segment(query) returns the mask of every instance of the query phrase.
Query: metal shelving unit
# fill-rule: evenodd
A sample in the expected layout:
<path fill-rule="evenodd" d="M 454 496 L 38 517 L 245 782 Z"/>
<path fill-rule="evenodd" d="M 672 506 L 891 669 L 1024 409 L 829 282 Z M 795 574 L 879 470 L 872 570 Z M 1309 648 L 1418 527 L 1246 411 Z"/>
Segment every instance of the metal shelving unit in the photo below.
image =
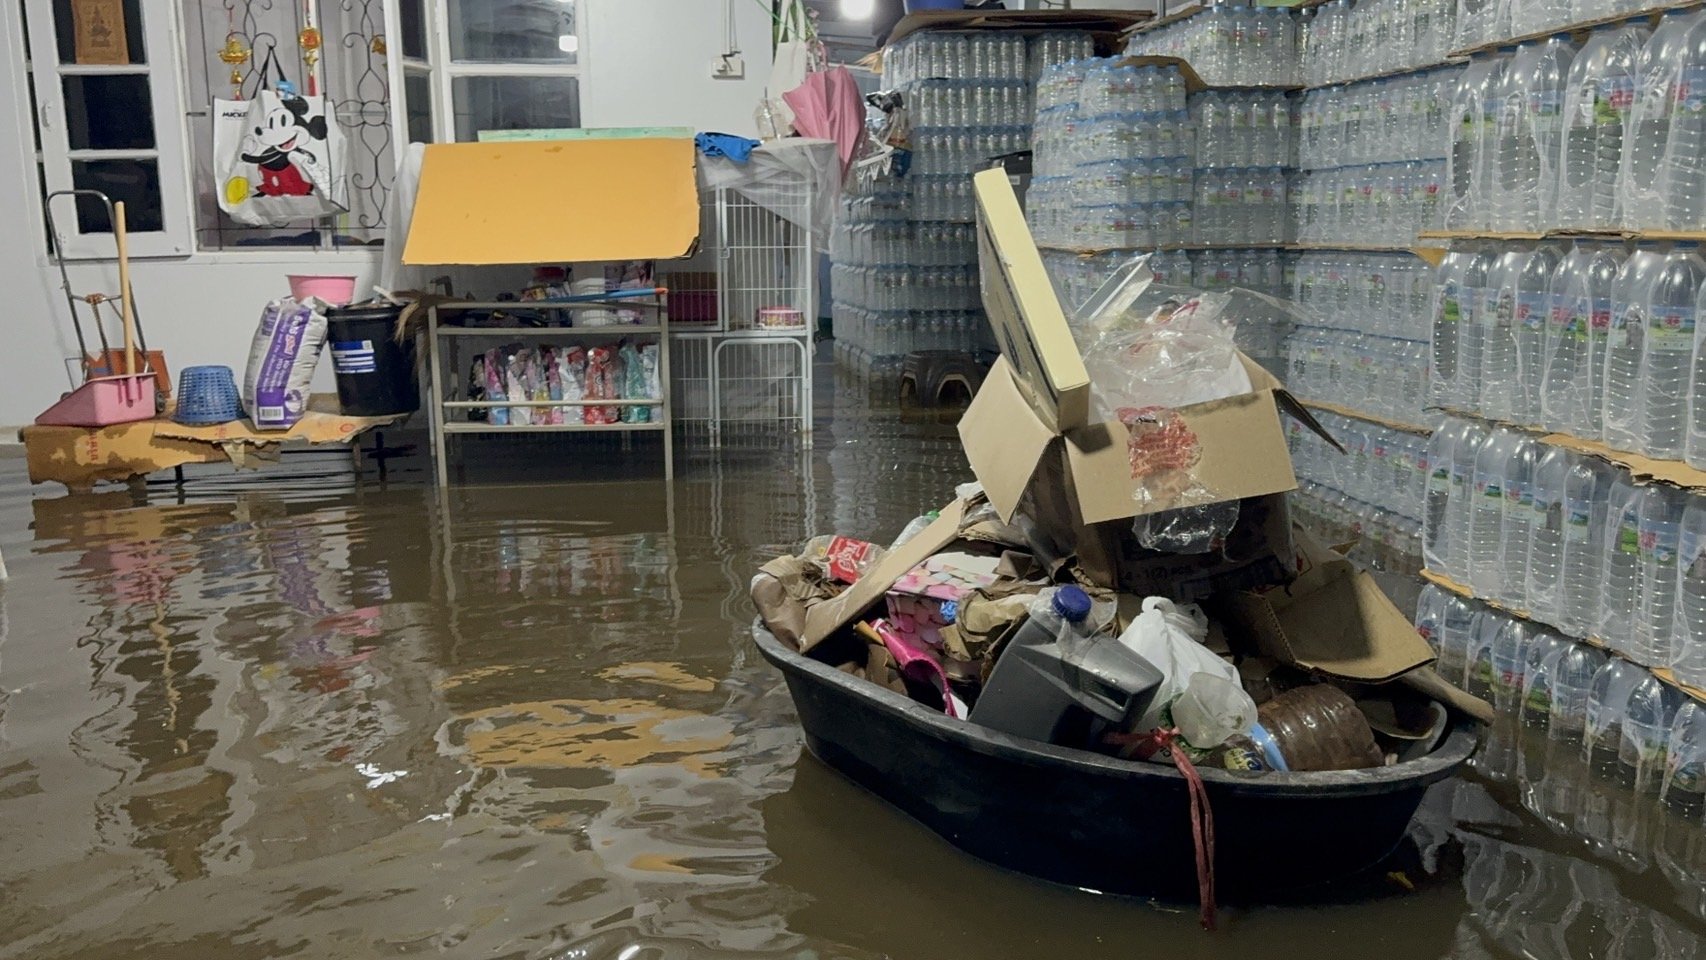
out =
<path fill-rule="evenodd" d="M 540 433 L 662 433 L 665 482 L 673 481 L 672 409 L 670 395 L 670 360 L 667 294 L 661 290 L 643 297 L 597 297 L 525 302 L 458 302 L 437 304 L 428 310 L 428 345 L 431 422 L 437 480 L 440 487 L 448 486 L 448 437 L 452 435 Z M 657 337 L 659 395 L 656 399 L 522 400 L 494 401 L 462 399 L 455 380 L 447 380 L 447 376 L 460 377 L 463 365 L 460 344 L 476 339 L 537 344 L 612 342 L 638 336 Z M 649 407 L 654 414 L 644 423 L 586 424 L 501 424 L 449 419 L 451 413 L 497 406 L 533 408 L 590 407 Z M 442 324 L 443 315 L 473 311 L 573 312 L 582 310 L 647 310 L 655 313 L 655 323 L 580 327 L 547 327 L 519 325 L 468 327 Z"/>

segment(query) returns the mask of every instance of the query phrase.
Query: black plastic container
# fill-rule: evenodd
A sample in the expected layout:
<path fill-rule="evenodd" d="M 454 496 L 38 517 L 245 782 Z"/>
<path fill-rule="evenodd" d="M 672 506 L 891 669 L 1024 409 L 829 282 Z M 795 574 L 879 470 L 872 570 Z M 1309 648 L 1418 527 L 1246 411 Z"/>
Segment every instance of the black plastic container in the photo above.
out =
<path fill-rule="evenodd" d="M 421 405 L 415 366 L 416 351 L 414 339 L 400 344 L 394 338 L 395 326 L 401 307 L 380 303 L 332 309 L 327 312 L 328 344 L 335 372 L 340 409 L 345 415 L 366 417 L 387 416 L 417 411 Z"/>

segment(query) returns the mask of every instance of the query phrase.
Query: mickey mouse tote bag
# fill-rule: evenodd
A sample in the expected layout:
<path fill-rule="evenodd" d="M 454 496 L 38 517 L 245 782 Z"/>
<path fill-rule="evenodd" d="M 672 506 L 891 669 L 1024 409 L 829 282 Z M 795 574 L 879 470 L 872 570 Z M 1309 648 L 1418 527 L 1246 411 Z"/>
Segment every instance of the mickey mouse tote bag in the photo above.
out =
<path fill-rule="evenodd" d="M 214 105 L 214 170 L 219 207 L 240 224 L 255 226 L 281 226 L 347 211 L 348 187 L 343 137 L 332 102 L 324 96 L 301 96 L 283 82 L 278 90 L 261 88 L 251 100 L 215 100 Z"/>

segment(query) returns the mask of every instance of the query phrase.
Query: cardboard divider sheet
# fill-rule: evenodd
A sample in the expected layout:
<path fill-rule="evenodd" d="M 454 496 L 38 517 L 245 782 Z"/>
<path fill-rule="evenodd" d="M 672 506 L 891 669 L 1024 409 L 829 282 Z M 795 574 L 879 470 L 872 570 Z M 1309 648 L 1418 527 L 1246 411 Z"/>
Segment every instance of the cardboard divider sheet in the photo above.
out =
<path fill-rule="evenodd" d="M 410 265 L 493 265 L 680 258 L 691 253 L 700 232 L 700 211 L 695 169 L 695 148 L 692 139 L 652 138 L 434 144 L 426 147 L 415 209 L 403 258 Z"/>

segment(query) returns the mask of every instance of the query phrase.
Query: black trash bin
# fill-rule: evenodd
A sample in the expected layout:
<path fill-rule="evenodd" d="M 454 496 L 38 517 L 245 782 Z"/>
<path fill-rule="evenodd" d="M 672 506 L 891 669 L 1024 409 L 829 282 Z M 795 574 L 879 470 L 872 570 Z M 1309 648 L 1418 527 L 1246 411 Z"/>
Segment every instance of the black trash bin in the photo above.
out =
<path fill-rule="evenodd" d="M 413 338 L 400 345 L 394 338 L 395 326 L 401 307 L 385 303 L 377 303 L 330 309 L 327 314 L 329 346 L 335 371 L 340 408 L 344 415 L 370 417 L 410 413 L 419 410 L 420 400 L 415 364 L 416 348 Z"/>

